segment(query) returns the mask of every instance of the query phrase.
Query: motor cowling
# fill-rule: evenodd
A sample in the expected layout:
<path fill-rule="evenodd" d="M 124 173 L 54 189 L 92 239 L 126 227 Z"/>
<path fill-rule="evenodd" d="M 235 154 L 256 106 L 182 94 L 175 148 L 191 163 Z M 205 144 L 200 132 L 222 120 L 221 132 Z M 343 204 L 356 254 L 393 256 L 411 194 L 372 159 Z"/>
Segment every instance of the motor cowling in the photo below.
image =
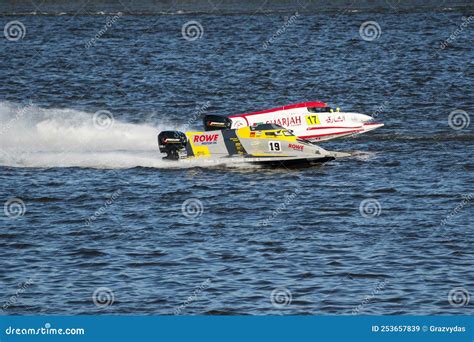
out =
<path fill-rule="evenodd" d="M 203 122 L 205 130 L 206 131 L 212 131 L 217 130 L 230 129 L 232 125 L 232 120 L 229 118 L 225 116 L 219 115 L 214 115 L 210 114 L 212 115 L 204 115 L 203 118 Z"/>
<path fill-rule="evenodd" d="M 175 160 L 179 160 L 179 151 L 180 151 L 186 148 L 187 141 L 187 137 L 183 132 L 177 131 L 161 131 L 158 136 L 158 143 L 159 149 L 161 153 L 166 153 L 166 157 L 163 159 Z"/>

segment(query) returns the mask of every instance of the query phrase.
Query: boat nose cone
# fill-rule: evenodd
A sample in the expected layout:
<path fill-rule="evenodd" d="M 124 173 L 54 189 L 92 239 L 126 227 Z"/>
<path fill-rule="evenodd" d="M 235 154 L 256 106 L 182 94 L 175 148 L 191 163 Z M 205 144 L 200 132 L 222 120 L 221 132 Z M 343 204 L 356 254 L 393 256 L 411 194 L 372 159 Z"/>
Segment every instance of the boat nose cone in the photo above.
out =
<path fill-rule="evenodd" d="M 378 128 L 384 126 L 384 124 L 379 122 L 367 122 L 369 123 L 364 123 L 364 127 L 371 127 L 375 129 L 376 128 Z"/>
<path fill-rule="evenodd" d="M 367 131 L 375 129 L 384 126 L 384 124 L 379 122 L 375 122 L 374 118 L 371 116 L 364 114 L 357 113 L 356 115 L 355 113 L 354 119 L 362 124 L 364 131 Z"/>
<path fill-rule="evenodd" d="M 374 130 L 383 126 L 385 125 L 383 123 L 373 122 L 366 122 L 368 123 L 364 123 L 363 128 L 364 132 L 366 132 Z"/>
<path fill-rule="evenodd" d="M 365 114 L 358 114 L 358 119 L 359 117 L 360 122 L 364 123 L 372 121 L 374 119 L 370 116 Z"/>
<path fill-rule="evenodd" d="M 371 116 L 364 114 L 358 114 L 360 113 L 356 114 L 356 120 L 358 120 L 363 126 L 365 130 L 370 130 L 378 128 L 384 126 L 384 124 L 379 122 L 377 122 L 374 120 L 376 119 Z"/>

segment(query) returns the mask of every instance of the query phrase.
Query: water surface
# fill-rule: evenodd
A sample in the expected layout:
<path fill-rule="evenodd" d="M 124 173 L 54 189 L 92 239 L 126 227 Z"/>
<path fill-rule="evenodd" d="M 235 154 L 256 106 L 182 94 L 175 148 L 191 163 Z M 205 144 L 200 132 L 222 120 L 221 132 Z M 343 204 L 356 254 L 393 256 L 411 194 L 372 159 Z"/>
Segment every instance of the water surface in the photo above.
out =
<path fill-rule="evenodd" d="M 0 216 L 1 301 L 5 303 L 21 289 L 16 301 L 3 308 L 6 314 L 351 314 L 472 314 L 472 303 L 460 307 L 449 303 L 448 292 L 459 287 L 473 293 L 472 172 L 474 168 L 472 123 L 457 131 L 449 126 L 448 115 L 457 109 L 473 115 L 472 79 L 473 75 L 472 22 L 444 48 L 440 47 L 473 12 L 440 10 L 408 13 L 345 12 L 301 13 L 287 26 L 294 13 L 157 15 L 87 16 L 3 16 L 2 25 L 16 19 L 25 25 L 26 35 L 18 41 L 1 40 L 0 82 L 1 148 L 0 155 L 1 203 L 16 198 L 23 200 L 20 217 Z M 156 147 L 156 134 L 162 129 L 200 129 L 199 113 L 235 113 L 318 99 L 344 109 L 372 114 L 387 126 L 363 136 L 321 144 L 326 149 L 355 152 L 353 157 L 302 170 L 272 170 L 199 164 L 171 165 L 162 161 Z M 377 40 L 363 41 L 358 30 L 365 21 L 376 21 L 382 30 Z M 182 38 L 182 26 L 192 20 L 202 25 L 202 37 L 193 41 Z M 102 130 L 92 120 L 97 111 L 110 111 L 115 121 Z M 93 294 L 102 291 L 104 306 L 94 305 Z M 91 41 L 106 27 L 98 40 Z"/>

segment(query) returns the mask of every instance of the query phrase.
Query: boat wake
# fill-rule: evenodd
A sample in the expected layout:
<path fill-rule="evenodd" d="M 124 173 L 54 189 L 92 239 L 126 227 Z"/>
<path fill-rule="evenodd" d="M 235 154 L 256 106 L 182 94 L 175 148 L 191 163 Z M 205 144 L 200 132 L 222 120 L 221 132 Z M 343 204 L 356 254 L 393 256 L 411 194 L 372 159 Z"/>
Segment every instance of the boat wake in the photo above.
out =
<path fill-rule="evenodd" d="M 8 102 L 0 102 L 0 165 L 12 167 L 34 167 L 38 168 L 67 167 L 102 168 L 108 169 L 119 168 L 147 167 L 156 168 L 185 168 L 214 166 L 223 162 L 196 161 L 183 163 L 163 161 L 157 145 L 157 133 L 165 128 L 170 129 L 173 125 L 165 123 L 155 124 L 150 123 L 138 124 L 123 122 L 114 119 L 110 112 L 102 111 L 91 113 L 69 109 L 46 109 L 38 107 L 32 104 L 20 105 Z M 178 130 L 184 127 L 173 127 Z"/>

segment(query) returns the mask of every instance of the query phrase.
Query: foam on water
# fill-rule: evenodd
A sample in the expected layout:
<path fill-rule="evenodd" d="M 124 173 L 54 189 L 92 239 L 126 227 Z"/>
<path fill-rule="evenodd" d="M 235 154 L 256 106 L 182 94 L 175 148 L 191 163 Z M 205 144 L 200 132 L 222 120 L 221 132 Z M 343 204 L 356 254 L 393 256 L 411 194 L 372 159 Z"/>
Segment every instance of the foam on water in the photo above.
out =
<path fill-rule="evenodd" d="M 16 167 L 79 167 L 102 168 L 126 168 L 139 167 L 172 168 L 207 167 L 223 163 L 218 161 L 211 162 L 199 160 L 182 162 L 163 161 L 158 149 L 156 137 L 158 132 L 164 129 L 184 129 L 179 127 L 173 127 L 169 124 L 135 124 L 111 120 L 102 127 L 103 122 L 98 121 L 94 114 L 70 109 L 44 109 L 33 104 L 21 105 L 0 101 L 0 165 Z"/>

